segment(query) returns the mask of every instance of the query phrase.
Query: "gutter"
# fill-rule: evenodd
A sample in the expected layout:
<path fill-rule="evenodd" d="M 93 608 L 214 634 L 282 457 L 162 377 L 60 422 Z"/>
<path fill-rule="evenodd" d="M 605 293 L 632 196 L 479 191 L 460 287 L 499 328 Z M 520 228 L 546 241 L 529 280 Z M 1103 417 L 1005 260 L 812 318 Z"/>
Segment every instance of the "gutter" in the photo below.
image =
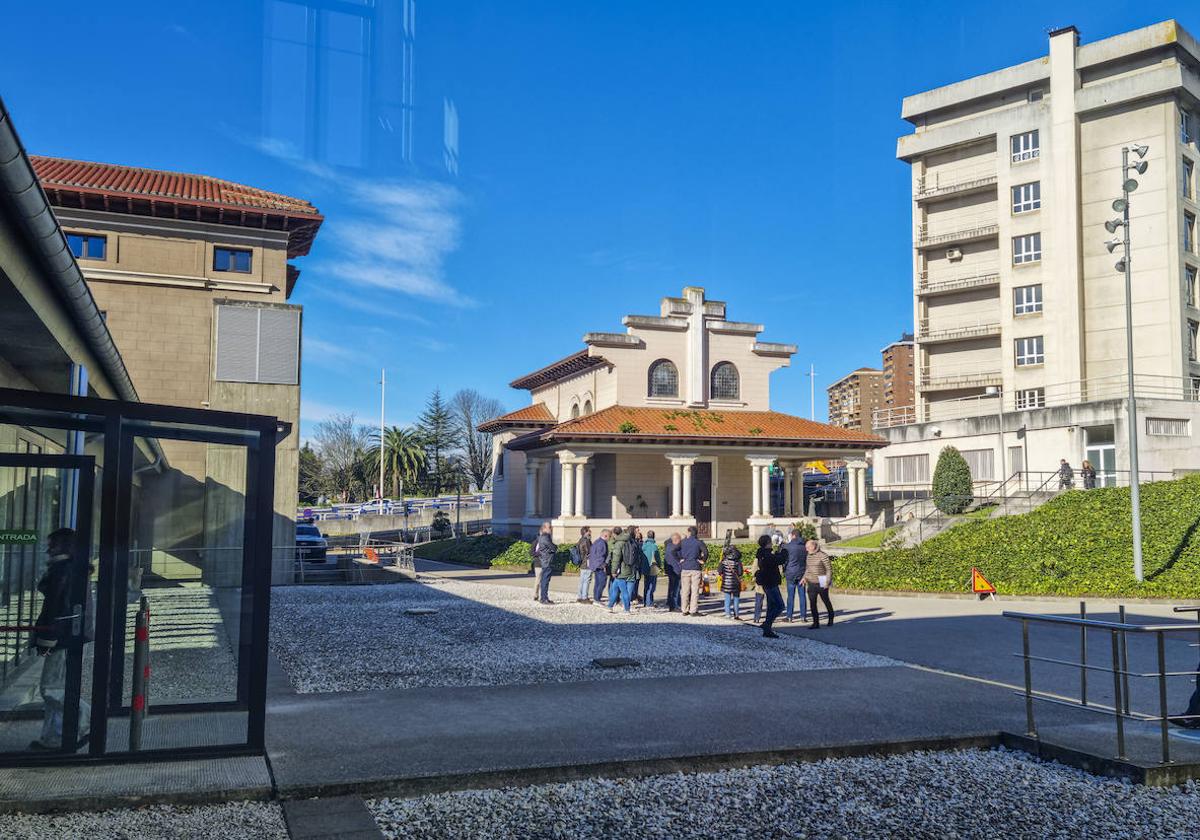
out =
<path fill-rule="evenodd" d="M 40 185 L 2 99 L 0 99 L 0 199 L 9 202 L 30 243 L 34 259 L 41 264 L 45 276 L 49 278 L 79 334 L 100 365 L 104 374 L 122 401 L 138 402 L 139 398 L 125 365 L 90 291 L 68 247 L 63 233 Z"/>

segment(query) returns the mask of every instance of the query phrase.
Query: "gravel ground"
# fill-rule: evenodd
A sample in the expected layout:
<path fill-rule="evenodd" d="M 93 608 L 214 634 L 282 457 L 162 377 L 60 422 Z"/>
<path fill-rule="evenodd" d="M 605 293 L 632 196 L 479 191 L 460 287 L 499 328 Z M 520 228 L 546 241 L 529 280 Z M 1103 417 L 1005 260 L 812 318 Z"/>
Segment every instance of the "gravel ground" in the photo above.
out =
<path fill-rule="evenodd" d="M 194 807 L 161 805 L 143 808 L 47 815 L 0 815 L 0 836 L 7 840 L 154 840 L 284 840 L 289 837 L 280 806 L 275 803 L 238 802 Z"/>
<path fill-rule="evenodd" d="M 779 837 L 800 838 L 1061 838 L 1065 840 L 1080 838 L 1196 838 L 1200 821 L 1200 784 L 1173 789 L 1141 788 L 1007 751 L 966 751 L 847 759 L 696 774 L 681 773 L 627 780 L 597 780 L 509 789 L 447 793 L 411 799 L 376 799 L 367 802 L 387 838 L 474 838 L 568 838 L 572 840 L 633 838 L 648 840 L 686 837 L 690 840 Z"/>
<path fill-rule="evenodd" d="M 525 588 L 424 577 L 420 585 L 287 587 L 272 590 L 271 646 L 299 693 L 435 686 L 500 685 L 688 675 L 882 666 L 899 664 L 892 660 L 796 636 L 767 640 L 747 621 L 736 623 L 719 615 L 685 619 L 678 614 L 636 609 L 629 615 L 571 601 L 540 606 Z M 598 670 L 590 664 L 594 657 L 638 658 L 641 667 Z M 414 616 L 403 612 L 413 608 L 436 608 L 437 614 Z"/>

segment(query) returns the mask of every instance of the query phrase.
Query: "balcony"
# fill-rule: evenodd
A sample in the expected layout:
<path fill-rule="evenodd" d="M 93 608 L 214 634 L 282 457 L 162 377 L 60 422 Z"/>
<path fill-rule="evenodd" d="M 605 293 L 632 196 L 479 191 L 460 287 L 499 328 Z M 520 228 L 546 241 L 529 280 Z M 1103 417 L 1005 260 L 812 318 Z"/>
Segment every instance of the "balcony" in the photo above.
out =
<path fill-rule="evenodd" d="M 927 225 L 920 226 L 916 247 L 921 249 L 979 240 L 990 238 L 998 235 L 999 227 L 993 216 L 993 221 L 983 220 L 973 223 L 964 220 L 961 227 L 955 227 L 949 230 L 930 230 Z"/>
<path fill-rule="evenodd" d="M 928 344 L 994 336 L 999 336 L 1001 331 L 1000 322 L 986 318 L 968 321 L 954 321 L 930 323 L 930 319 L 922 319 L 919 323 L 918 339 L 923 345 Z"/>
<path fill-rule="evenodd" d="M 882 408 L 876 409 L 873 413 L 872 426 L 875 430 L 913 424 L 917 422 L 916 406 L 911 405 L 903 406 Z"/>
<path fill-rule="evenodd" d="M 963 195 L 991 189 L 996 185 L 998 178 L 994 162 L 984 165 L 947 172 L 939 172 L 919 178 L 914 197 L 917 202 L 936 200 L 945 197 Z"/>
<path fill-rule="evenodd" d="M 1000 369 L 982 370 L 974 366 L 962 366 L 960 367 L 941 367 L 935 368 L 923 367 L 921 371 L 921 389 L 925 391 L 954 390 L 977 387 L 984 387 L 1002 384 L 1002 375 Z"/>
<path fill-rule="evenodd" d="M 963 290 L 999 285 L 1000 277 L 997 267 L 986 267 L 969 274 L 953 277 L 944 277 L 930 278 L 927 271 L 918 274 L 917 293 L 923 296 L 933 296 L 952 293 Z"/>

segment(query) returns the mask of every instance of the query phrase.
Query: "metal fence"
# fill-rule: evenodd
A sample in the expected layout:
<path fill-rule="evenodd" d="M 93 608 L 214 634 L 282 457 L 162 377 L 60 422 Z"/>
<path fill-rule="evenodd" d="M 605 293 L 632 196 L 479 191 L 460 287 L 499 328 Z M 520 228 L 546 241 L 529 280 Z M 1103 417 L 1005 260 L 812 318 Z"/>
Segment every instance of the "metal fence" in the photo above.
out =
<path fill-rule="evenodd" d="M 1087 618 L 1086 602 L 1080 602 L 1080 617 L 1038 614 L 1004 611 L 1004 617 L 1021 623 L 1022 639 L 1022 657 L 1024 672 L 1024 696 L 1028 737 L 1038 738 L 1034 709 L 1034 700 L 1100 713 L 1113 718 L 1118 760 L 1126 758 L 1125 721 L 1158 723 L 1160 731 L 1161 765 L 1171 764 L 1169 729 L 1171 720 L 1197 716 L 1170 716 L 1167 704 L 1167 679 L 1181 677 L 1196 678 L 1197 671 L 1167 671 L 1165 638 L 1169 634 L 1196 634 L 1200 640 L 1200 624 L 1155 624 L 1137 625 L 1125 623 L 1125 606 L 1120 606 L 1118 623 Z M 1079 661 L 1036 655 L 1031 652 L 1030 624 L 1079 629 Z M 1080 673 L 1080 695 L 1078 700 L 1034 689 L 1031 664 L 1035 662 L 1077 669 Z M 1128 639 L 1129 633 L 1154 636 L 1156 645 L 1156 667 L 1152 670 L 1130 670 Z M 1157 714 L 1148 714 L 1131 708 L 1130 678 L 1154 680 L 1157 685 Z M 1114 701 L 1112 706 L 1096 703 L 1088 697 L 1088 672 L 1111 675 Z M 1087 634 L 1089 630 L 1107 631 L 1109 638 L 1109 662 L 1101 665 L 1089 660 Z M 1176 613 L 1196 613 L 1200 622 L 1200 606 L 1174 607 Z"/>

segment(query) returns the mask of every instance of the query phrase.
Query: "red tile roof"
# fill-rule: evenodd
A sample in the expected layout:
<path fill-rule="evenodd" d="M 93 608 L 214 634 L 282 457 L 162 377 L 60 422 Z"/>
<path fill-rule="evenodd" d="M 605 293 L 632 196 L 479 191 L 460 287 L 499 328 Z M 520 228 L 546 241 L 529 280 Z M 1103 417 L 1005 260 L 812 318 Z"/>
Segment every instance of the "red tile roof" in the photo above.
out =
<path fill-rule="evenodd" d="M 527 390 L 533 390 L 562 379 L 607 364 L 607 360 L 599 356 L 589 356 L 586 348 L 538 370 L 512 381 L 510 387 Z"/>
<path fill-rule="evenodd" d="M 598 440 L 615 440 L 633 442 L 679 442 L 769 445 L 810 445 L 838 448 L 878 448 L 887 444 L 884 438 L 772 411 L 724 411 L 613 406 L 538 432 L 532 432 L 509 443 L 511 448 L 534 448 L 554 442 Z"/>
<path fill-rule="evenodd" d="M 52 205 L 163 217 L 182 218 L 199 221 L 289 231 L 289 257 L 306 254 L 324 218 L 309 201 L 213 177 L 118 165 L 30 155 L 33 167 Z"/>
<path fill-rule="evenodd" d="M 556 420 L 544 403 L 540 402 L 486 421 L 477 427 L 479 431 L 489 433 L 497 431 L 503 428 L 549 426 L 554 425 Z"/>

